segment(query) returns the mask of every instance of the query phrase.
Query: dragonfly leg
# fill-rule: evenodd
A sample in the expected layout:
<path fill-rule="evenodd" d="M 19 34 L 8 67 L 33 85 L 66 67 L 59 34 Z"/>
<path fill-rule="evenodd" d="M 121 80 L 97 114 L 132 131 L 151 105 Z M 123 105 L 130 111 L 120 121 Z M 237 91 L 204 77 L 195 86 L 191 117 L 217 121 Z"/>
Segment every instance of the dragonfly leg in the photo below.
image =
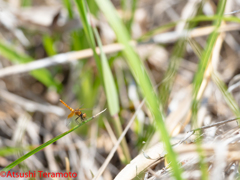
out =
<path fill-rule="evenodd" d="M 81 116 L 80 115 L 81 119 L 82 123 L 85 119 L 85 116 L 84 118 L 82 113 Z"/>
<path fill-rule="evenodd" d="M 74 120 L 78 123 L 76 124 L 79 124 L 78 119 L 80 116 L 79 116 Z"/>
<path fill-rule="evenodd" d="M 85 122 L 86 115 L 87 114 L 83 113 L 80 115 L 82 123 L 84 120 Z"/>

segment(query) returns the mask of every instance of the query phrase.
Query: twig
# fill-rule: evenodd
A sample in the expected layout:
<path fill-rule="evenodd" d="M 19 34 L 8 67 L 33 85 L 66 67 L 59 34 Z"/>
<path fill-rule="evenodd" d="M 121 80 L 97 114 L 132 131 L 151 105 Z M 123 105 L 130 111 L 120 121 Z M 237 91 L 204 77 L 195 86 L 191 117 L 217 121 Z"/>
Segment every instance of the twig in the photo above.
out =
<path fill-rule="evenodd" d="M 106 128 L 111 139 L 114 145 L 116 144 L 117 140 L 116 136 L 115 136 L 113 131 L 108 121 L 104 118 L 103 120 Z M 119 156 L 121 161 L 123 162 L 125 158 L 123 154 L 123 151 L 120 145 L 117 150 Z"/>
<path fill-rule="evenodd" d="M 94 178 L 93 180 L 97 180 L 102 174 L 110 161 L 112 158 L 117 149 L 121 142 L 123 138 L 126 134 L 128 130 L 131 126 L 138 113 L 145 102 L 146 98 L 145 97 L 138 107 L 136 111 L 130 120 L 128 124 L 121 135 L 118 140 L 115 144 L 113 148 L 109 154 L 105 161 L 102 165 L 100 169 L 99 169 L 97 174 Z M 156 85 L 155 84 L 155 89 L 160 86 L 165 79 L 161 82 Z"/>
<path fill-rule="evenodd" d="M 150 168 L 147 168 L 150 173 L 154 176 L 156 177 L 154 178 L 158 178 L 157 179 L 161 177 L 154 171 L 149 167 Z"/>
<path fill-rule="evenodd" d="M 105 109 L 93 116 L 92 115 L 92 119 L 93 119 L 105 111 L 106 111 L 107 108 L 105 108 Z"/>
<path fill-rule="evenodd" d="M 228 12 L 230 13 L 226 13 L 223 15 L 229 15 L 240 12 L 240 10 L 235 10 L 237 11 Z"/>
<path fill-rule="evenodd" d="M 9 92 L 1 88 L 0 89 L 0 97 L 4 99 L 15 103 L 21 106 L 28 111 L 32 112 L 39 111 L 45 113 L 53 113 L 60 116 L 64 115 L 65 113 L 64 109 L 57 106 L 51 105 L 47 103 L 42 104 L 40 103 L 35 102 L 24 98 L 17 95 Z"/>
<path fill-rule="evenodd" d="M 123 138 L 126 134 L 128 130 L 131 126 L 133 122 L 137 115 L 137 113 L 141 108 L 143 105 L 145 101 L 145 98 L 138 107 L 138 108 L 133 116 L 126 127 L 116 143 L 109 154 L 105 161 L 102 165 L 100 169 L 99 169 L 97 174 L 93 179 L 93 180 L 97 180 L 102 174 L 106 168 L 108 164 L 112 158 L 117 149 L 121 142 Z"/>
<path fill-rule="evenodd" d="M 235 117 L 237 118 L 231 118 L 233 119 L 226 120 L 212 124 L 213 125 L 203 126 L 201 127 L 190 131 L 190 132 L 194 132 L 200 130 L 209 128 L 220 125 L 233 121 L 240 119 L 240 117 Z"/>
<path fill-rule="evenodd" d="M 177 143 L 173 145 L 175 149 L 178 145 L 179 145 L 183 143 L 185 141 L 191 136 L 195 133 L 195 131 L 191 131 L 187 133 L 187 135 L 184 137 L 185 138 L 181 140 Z M 188 133 L 189 133 L 190 134 L 188 134 Z"/>
<path fill-rule="evenodd" d="M 88 58 L 93 56 L 93 53 L 91 49 L 85 49 L 85 50 L 69 52 L 60 54 L 54 56 L 33 61 L 25 64 L 15 65 L 1 69 L 0 70 L 0 77 L 3 77 L 9 75 L 21 73 L 26 72 L 37 69 L 44 68 L 60 64 L 63 64 L 82 59 Z M 113 44 L 111 44 L 109 45 L 103 46 L 103 49 L 104 53 L 109 54 L 107 53 L 112 53 L 120 51 L 124 48 L 123 47 L 121 44 L 117 43 Z M 99 54 L 99 48 L 96 48 L 97 53 Z M 131 44 L 134 45 L 136 44 L 132 40 Z"/>
<path fill-rule="evenodd" d="M 93 53 L 91 49 L 85 49 L 85 50 L 62 53 L 54 56 L 33 61 L 25 64 L 15 65 L 8 67 L 0 69 L 0 78 L 5 76 L 27 72 L 37 69 L 44 68 L 60 64 L 63 64 L 82 59 L 88 58 L 93 56 Z M 213 25 L 208 27 L 203 28 L 205 29 L 207 28 L 210 30 L 203 30 L 200 28 L 191 31 L 190 37 L 197 37 L 210 34 L 214 29 Z M 103 52 L 107 54 L 117 52 L 122 50 L 123 46 L 118 43 L 114 43 L 116 44 L 112 44 L 104 46 L 103 47 Z M 239 29 L 239 24 L 230 24 L 225 26 L 224 26 L 219 29 L 219 32 L 233 31 Z M 165 32 L 164 34 L 159 34 L 166 39 L 167 34 Z M 136 46 L 136 42 L 135 41 L 131 41 L 130 43 L 135 46 Z M 98 54 L 99 52 L 99 48 L 96 48 L 97 52 Z M 172 38 L 172 35 L 169 37 Z M 139 45 L 141 44 L 140 42 Z"/>

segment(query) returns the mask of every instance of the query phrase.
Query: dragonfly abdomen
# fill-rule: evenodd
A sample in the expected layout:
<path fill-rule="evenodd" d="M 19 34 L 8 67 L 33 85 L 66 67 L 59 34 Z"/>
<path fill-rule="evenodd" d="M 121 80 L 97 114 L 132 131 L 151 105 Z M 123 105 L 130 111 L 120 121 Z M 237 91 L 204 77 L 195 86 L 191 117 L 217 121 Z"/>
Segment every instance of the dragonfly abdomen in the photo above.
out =
<path fill-rule="evenodd" d="M 63 101 L 60 99 L 59 101 L 66 106 L 69 110 L 73 112 L 75 110 L 69 106 Z"/>

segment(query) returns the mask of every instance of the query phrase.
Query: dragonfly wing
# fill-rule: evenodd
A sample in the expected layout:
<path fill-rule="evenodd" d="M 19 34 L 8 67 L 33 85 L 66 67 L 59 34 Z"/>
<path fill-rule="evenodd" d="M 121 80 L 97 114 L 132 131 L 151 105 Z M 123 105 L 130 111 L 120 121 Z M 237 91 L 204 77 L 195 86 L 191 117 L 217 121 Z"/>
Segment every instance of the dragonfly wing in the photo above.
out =
<path fill-rule="evenodd" d="M 93 108 L 80 108 L 82 109 L 78 108 L 77 110 L 93 110 Z"/>
<path fill-rule="evenodd" d="M 72 112 L 68 115 L 68 118 L 70 118 L 74 115 L 74 111 Z"/>

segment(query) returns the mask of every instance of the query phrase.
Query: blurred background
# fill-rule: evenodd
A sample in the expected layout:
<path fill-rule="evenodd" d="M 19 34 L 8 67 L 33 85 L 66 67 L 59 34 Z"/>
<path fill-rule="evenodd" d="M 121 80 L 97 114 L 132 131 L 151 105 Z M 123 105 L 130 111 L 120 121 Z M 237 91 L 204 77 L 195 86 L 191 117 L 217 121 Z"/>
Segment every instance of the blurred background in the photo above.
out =
<path fill-rule="evenodd" d="M 67 120 L 67 116 L 71 111 L 58 100 L 61 99 L 73 109 L 81 107 L 86 108 L 83 112 L 89 118 L 106 108 L 105 112 L 93 120 L 35 154 L 12 169 L 22 172 L 42 170 L 52 172 L 67 171 L 78 172 L 78 179 L 91 179 L 96 174 L 115 144 L 118 138 L 138 108 L 144 97 L 121 50 L 122 46 L 118 43 L 114 32 L 95 1 L 86 0 L 87 6 L 87 17 L 100 36 L 104 51 L 106 55 L 116 89 L 119 108 L 115 114 L 109 112 L 108 92 L 104 87 L 85 32 L 74 0 L 0 0 L 0 169 L 5 167 L 28 152 L 49 140 L 66 131 L 77 124 L 74 117 Z M 239 32 L 240 28 L 238 14 L 226 14 L 240 9 L 240 0 L 229 0 L 224 7 L 225 16 L 229 18 L 222 22 L 216 42 L 212 48 L 211 61 L 203 71 L 204 75 L 203 82 L 198 84 L 201 88 L 198 92 L 199 107 L 196 117 L 196 126 L 193 126 L 191 107 L 194 78 L 197 74 L 204 49 L 208 48 L 208 39 L 214 28 L 213 24 L 214 18 L 210 19 L 217 11 L 220 2 L 216 0 L 203 1 L 197 0 L 182 1 L 166 0 L 112 0 L 113 4 L 131 37 L 133 46 L 145 67 L 158 96 L 165 121 L 165 125 L 172 138 L 172 144 L 182 140 L 188 131 L 196 127 L 204 126 L 234 117 L 240 117 L 239 106 L 240 101 L 239 86 L 240 75 L 239 56 L 240 43 Z M 108 180 L 112 179 L 133 159 L 140 153 L 147 160 L 156 161 L 151 155 L 144 154 L 145 150 L 159 143 L 160 136 L 155 129 L 154 119 L 145 104 L 137 111 L 137 115 L 121 144 L 108 165 L 101 178 Z M 238 131 L 237 122 L 232 122 L 225 125 L 219 126 L 202 133 L 203 142 L 210 142 L 214 144 L 215 140 L 219 140 L 232 138 Z M 239 155 L 226 162 L 224 178 L 237 175 Z M 165 166 L 164 162 L 150 165 L 144 161 L 140 161 L 136 164 L 143 164 L 139 171 L 146 170 L 148 166 L 157 171 Z M 200 169 L 196 162 L 181 160 L 182 164 L 189 162 L 189 167 L 185 167 L 186 172 Z M 148 173 L 137 178 L 153 179 L 157 176 L 148 169 Z M 196 138 L 195 136 L 186 143 L 191 144 L 195 142 Z M 209 166 L 214 163 L 215 159 L 208 159 Z M 215 157 L 213 149 L 207 157 Z M 194 18 L 199 17 L 192 21 L 179 21 Z M 234 165 L 235 169 L 231 171 Z"/>

